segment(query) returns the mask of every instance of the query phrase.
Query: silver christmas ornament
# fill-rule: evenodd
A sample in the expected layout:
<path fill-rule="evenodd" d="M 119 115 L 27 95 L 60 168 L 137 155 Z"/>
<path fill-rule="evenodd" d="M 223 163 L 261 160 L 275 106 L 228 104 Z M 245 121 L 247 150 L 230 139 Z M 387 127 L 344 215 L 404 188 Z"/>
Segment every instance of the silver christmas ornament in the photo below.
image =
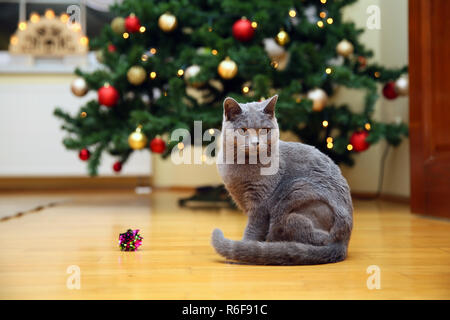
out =
<path fill-rule="evenodd" d="M 86 82 L 84 78 L 78 77 L 74 79 L 71 84 L 71 90 L 73 94 L 80 97 L 83 96 L 87 93 L 88 89 L 87 83 Z"/>

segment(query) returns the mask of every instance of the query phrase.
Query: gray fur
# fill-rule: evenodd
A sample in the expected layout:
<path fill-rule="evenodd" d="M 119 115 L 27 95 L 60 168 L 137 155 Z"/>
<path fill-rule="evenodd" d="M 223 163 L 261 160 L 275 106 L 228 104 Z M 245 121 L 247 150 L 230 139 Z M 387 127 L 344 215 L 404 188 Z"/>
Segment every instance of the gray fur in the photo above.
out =
<path fill-rule="evenodd" d="M 249 217 L 242 241 L 235 241 L 224 238 L 222 231 L 216 228 L 212 235 L 212 245 L 218 253 L 228 259 L 250 264 L 287 265 L 319 264 L 337 262 L 345 259 L 352 228 L 352 216 L 353 210 L 349 187 L 338 166 L 327 156 L 314 147 L 300 143 L 280 141 L 270 148 L 274 154 L 279 156 L 279 169 L 274 175 L 261 175 L 260 170 L 262 164 L 218 164 L 218 168 L 227 189 L 236 203 Z M 224 116 L 222 132 L 226 129 L 251 128 L 272 128 L 278 142 L 278 126 L 274 112 L 277 96 L 265 101 L 240 104 L 230 98 L 224 100 Z M 218 159 L 224 159 L 225 154 L 223 146 L 218 155 Z M 226 138 L 222 136 L 222 145 L 227 144 Z"/>

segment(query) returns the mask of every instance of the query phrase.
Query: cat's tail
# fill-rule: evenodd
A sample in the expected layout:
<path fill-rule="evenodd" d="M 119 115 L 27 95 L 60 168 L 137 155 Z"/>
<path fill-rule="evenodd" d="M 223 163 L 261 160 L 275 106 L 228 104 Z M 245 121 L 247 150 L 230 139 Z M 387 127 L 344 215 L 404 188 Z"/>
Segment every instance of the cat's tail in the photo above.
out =
<path fill-rule="evenodd" d="M 322 246 L 317 246 L 295 242 L 270 242 L 248 241 L 236 241 L 225 238 L 221 230 L 215 229 L 212 234 L 212 245 L 219 254 L 228 259 L 250 264 L 277 265 L 306 265 L 332 263 L 344 260 L 347 254 L 347 246 L 343 243 L 334 243 Z"/>

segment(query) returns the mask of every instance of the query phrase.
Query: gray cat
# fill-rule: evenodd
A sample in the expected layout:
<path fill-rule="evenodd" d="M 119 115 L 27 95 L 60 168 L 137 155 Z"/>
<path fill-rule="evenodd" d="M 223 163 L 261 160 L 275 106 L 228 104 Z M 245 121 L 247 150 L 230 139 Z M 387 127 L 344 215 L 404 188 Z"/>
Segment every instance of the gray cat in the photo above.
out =
<path fill-rule="evenodd" d="M 227 189 L 236 203 L 249 217 L 242 241 L 226 239 L 220 229 L 214 229 L 212 236 L 212 245 L 218 253 L 228 259 L 250 264 L 279 265 L 301 265 L 331 263 L 341 261 L 346 258 L 352 227 L 352 219 L 353 208 L 349 187 L 338 166 L 328 157 L 312 146 L 300 143 L 279 141 L 278 125 L 275 115 L 275 107 L 278 95 L 264 101 L 240 104 L 230 97 L 224 100 L 224 115 L 221 141 L 222 147 L 218 153 L 218 169 Z M 251 150 L 265 150 L 272 160 L 277 159 L 277 170 L 271 174 L 262 174 L 261 169 L 266 168 L 271 164 L 249 162 Z M 245 163 L 239 162 L 230 163 L 225 161 L 230 151 L 245 150 Z M 256 139 L 249 132 L 258 132 L 262 128 L 269 132 L 270 139 Z M 245 137 L 244 142 L 237 143 L 235 138 L 230 139 L 226 132 L 239 131 Z"/>

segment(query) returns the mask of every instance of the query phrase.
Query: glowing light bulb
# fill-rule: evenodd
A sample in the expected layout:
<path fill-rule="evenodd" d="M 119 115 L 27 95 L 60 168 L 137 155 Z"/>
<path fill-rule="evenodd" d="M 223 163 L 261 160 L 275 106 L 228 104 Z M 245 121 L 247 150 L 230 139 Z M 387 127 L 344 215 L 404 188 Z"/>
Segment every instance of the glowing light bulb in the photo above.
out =
<path fill-rule="evenodd" d="M 366 123 L 365 126 L 364 126 L 367 131 L 371 130 L 371 126 L 370 123 Z"/>
<path fill-rule="evenodd" d="M 326 4 L 327 0 L 321 0 L 319 1 L 323 4 Z"/>
<path fill-rule="evenodd" d="M 89 42 L 88 38 L 86 36 L 82 36 L 84 37 L 81 37 L 79 41 L 80 41 L 80 44 L 84 45 L 82 46 L 87 46 Z"/>
<path fill-rule="evenodd" d="M 143 61 L 147 61 L 148 60 L 148 56 L 145 54 L 144 53 L 141 57 L 142 62 Z"/>
<path fill-rule="evenodd" d="M 353 150 L 353 146 L 350 144 L 347 145 L 347 150 L 349 151 Z"/>
<path fill-rule="evenodd" d="M 319 15 L 321 18 L 325 18 L 326 16 L 326 12 L 322 11 L 322 13 L 321 11 Z"/>
<path fill-rule="evenodd" d="M 87 115 L 87 113 L 83 111 L 84 112 L 81 112 L 80 116 L 81 118 L 85 118 Z"/>
<path fill-rule="evenodd" d="M 73 23 L 71 26 L 72 31 L 76 32 L 80 32 L 81 30 L 81 25 L 78 23 Z"/>
<path fill-rule="evenodd" d="M 156 48 L 151 48 L 150 51 L 150 53 L 154 55 L 154 53 L 155 55 L 157 51 Z"/>
<path fill-rule="evenodd" d="M 322 122 L 322 126 L 324 127 L 327 127 L 329 124 L 327 120 L 325 120 Z"/>
<path fill-rule="evenodd" d="M 324 25 L 325 24 L 321 21 L 318 21 L 317 24 L 318 27 L 322 28 Z"/>
<path fill-rule="evenodd" d="M 292 8 L 289 12 L 289 16 L 293 18 L 294 17 L 297 15 L 297 12 L 293 9 Z"/>
<path fill-rule="evenodd" d="M 39 14 L 38 14 L 34 12 L 34 14 L 33 12 L 30 16 L 30 20 L 32 23 L 36 23 L 39 22 L 40 18 Z"/>
<path fill-rule="evenodd" d="M 215 130 L 211 128 L 212 129 L 208 129 L 210 130 L 208 131 L 210 135 L 213 135 L 215 132 Z"/>
<path fill-rule="evenodd" d="M 150 78 L 153 79 L 155 79 L 157 76 L 156 72 L 152 71 L 150 74 Z"/>
<path fill-rule="evenodd" d="M 65 14 L 61 14 L 60 18 L 61 22 L 66 23 L 69 21 L 69 17 L 68 15 L 64 13 Z"/>
<path fill-rule="evenodd" d="M 325 69 L 325 71 L 327 74 L 331 74 L 332 73 L 332 69 L 328 67 L 328 68 Z"/>
<path fill-rule="evenodd" d="M 217 55 L 218 53 L 219 52 L 215 49 L 214 48 L 211 52 L 213 55 Z"/>
<path fill-rule="evenodd" d="M 49 9 L 45 11 L 45 17 L 48 19 L 53 19 L 55 16 L 55 14 L 53 10 Z"/>
<path fill-rule="evenodd" d="M 145 26 L 141 26 L 139 29 L 140 32 L 143 33 L 147 30 L 146 29 Z"/>
<path fill-rule="evenodd" d="M 251 24 L 252 28 L 256 29 L 258 25 L 259 24 L 255 21 L 254 20 Z"/>
<path fill-rule="evenodd" d="M 123 37 L 124 39 L 128 39 L 129 37 L 129 33 L 125 32 L 124 34 L 123 32 Z"/>
<path fill-rule="evenodd" d="M 177 145 L 177 148 L 180 150 L 184 149 L 184 143 L 183 142 L 179 142 Z"/>
<path fill-rule="evenodd" d="M 19 30 L 23 31 L 26 30 L 27 26 L 27 23 L 25 22 L 20 22 L 18 26 Z"/>
<path fill-rule="evenodd" d="M 333 138 L 331 137 L 329 137 L 326 139 L 327 143 L 332 143 L 333 142 Z"/>
<path fill-rule="evenodd" d="M 248 93 L 249 91 L 249 87 L 248 86 L 244 86 L 242 89 L 243 94 L 244 93 Z"/>
<path fill-rule="evenodd" d="M 332 24 L 334 20 L 332 18 L 328 18 L 327 21 L 328 24 Z"/>
<path fill-rule="evenodd" d="M 18 38 L 17 36 L 13 36 L 10 38 L 10 42 L 12 45 L 16 45 L 18 42 Z"/>
<path fill-rule="evenodd" d="M 375 73 L 374 71 L 374 76 L 377 78 L 379 78 L 381 74 L 379 73 L 381 72 L 376 71 Z"/>
<path fill-rule="evenodd" d="M 184 70 L 183 69 L 179 69 L 177 72 L 177 74 L 179 77 L 183 76 L 184 72 Z"/>
<path fill-rule="evenodd" d="M 332 149 L 333 147 L 333 143 L 329 142 L 331 143 L 327 143 L 327 147 L 328 149 Z"/>

